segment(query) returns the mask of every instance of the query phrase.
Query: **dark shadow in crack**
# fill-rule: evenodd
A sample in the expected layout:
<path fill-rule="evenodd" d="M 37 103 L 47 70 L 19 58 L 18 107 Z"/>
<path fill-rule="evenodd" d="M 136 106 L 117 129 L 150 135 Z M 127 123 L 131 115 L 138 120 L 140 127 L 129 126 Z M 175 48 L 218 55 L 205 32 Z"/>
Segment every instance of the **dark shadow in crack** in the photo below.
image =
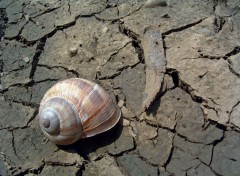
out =
<path fill-rule="evenodd" d="M 89 138 L 81 139 L 75 143 L 70 145 L 64 146 L 58 146 L 59 148 L 67 152 L 76 152 L 82 157 L 86 160 L 90 160 L 89 159 L 88 155 L 93 152 L 94 152 L 99 148 L 109 145 L 116 141 L 120 136 L 122 132 L 123 128 L 123 118 L 121 117 L 118 123 L 111 129 L 105 132 Z"/>
<path fill-rule="evenodd" d="M 146 109 L 146 113 L 149 117 L 150 113 L 151 115 L 152 113 L 153 117 L 156 117 L 158 108 L 160 107 L 161 101 L 161 97 L 165 95 L 164 94 L 168 91 L 166 90 L 168 89 L 164 88 L 164 80 L 161 84 L 161 86 L 160 90 L 157 94 L 153 101 L 151 103 L 148 109 Z"/>

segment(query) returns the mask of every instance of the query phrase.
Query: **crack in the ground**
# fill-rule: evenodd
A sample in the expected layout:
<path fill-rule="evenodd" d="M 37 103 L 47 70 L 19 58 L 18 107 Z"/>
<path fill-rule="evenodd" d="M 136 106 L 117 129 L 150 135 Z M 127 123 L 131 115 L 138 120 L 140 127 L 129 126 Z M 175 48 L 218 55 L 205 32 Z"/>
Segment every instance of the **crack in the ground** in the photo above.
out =
<path fill-rule="evenodd" d="M 25 38 L 22 35 L 21 37 L 21 33 L 15 37 L 10 38 L 6 38 L 11 41 L 11 40 L 15 40 L 28 46 L 32 46 L 40 41 L 40 42 L 46 40 L 48 38 L 52 37 L 56 32 L 60 30 L 60 31 L 64 29 L 68 29 L 67 28 L 72 26 L 75 25 L 76 21 L 76 20 L 72 22 L 70 22 L 68 23 L 60 26 L 56 26 L 55 29 L 54 29 L 50 32 L 46 34 L 42 37 L 40 39 L 29 41 Z M 23 27 L 21 31 L 25 28 Z M 35 21 L 32 22 L 36 23 Z"/>
<path fill-rule="evenodd" d="M 224 133 L 222 137 L 220 139 L 216 140 L 215 139 L 215 143 L 213 143 L 212 153 L 211 154 L 211 158 L 209 164 L 210 166 L 211 164 L 213 159 L 214 151 L 215 146 L 221 142 L 222 142 L 225 136 L 225 130 Z"/>
<path fill-rule="evenodd" d="M 221 175 L 220 175 L 217 173 L 216 172 L 211 166 L 202 161 L 198 158 L 198 159 L 201 163 L 199 164 L 202 164 L 209 168 L 216 176 L 223 176 Z"/>
<path fill-rule="evenodd" d="M 34 81 L 34 85 L 40 83 L 48 82 L 51 81 L 49 82 L 55 81 L 59 81 L 61 79 L 45 79 L 38 81 Z"/>
<path fill-rule="evenodd" d="M 4 37 L 4 39 L 9 40 L 14 40 L 14 38 L 17 42 L 18 41 L 22 43 L 21 41 L 25 41 L 22 37 L 21 39 L 21 35 L 24 28 L 28 23 L 28 21 L 19 29 L 21 30 L 19 30 L 17 35 L 13 37 Z M 31 44 L 27 45 L 29 46 L 33 45 Z M 28 44 L 28 42 L 25 43 Z"/>
<path fill-rule="evenodd" d="M 12 4 L 14 3 L 14 0 L 8 0 L 11 1 L 7 6 L 3 7 L 0 7 L 6 9 L 7 8 Z"/>
<path fill-rule="evenodd" d="M 240 53 L 240 46 L 236 46 L 233 50 L 226 54 L 225 55 L 224 57 L 223 55 L 223 59 L 227 60 L 228 58 L 237 54 Z"/>
<path fill-rule="evenodd" d="M 170 152 L 168 158 L 164 164 L 163 166 L 166 170 L 168 164 L 171 162 L 174 150 L 174 139 L 176 135 L 175 133 L 172 139 L 172 144 Z"/>
<path fill-rule="evenodd" d="M 4 162 L 7 166 L 8 171 L 9 173 L 7 174 L 11 174 L 10 173 L 15 176 L 16 175 L 20 172 L 21 172 L 20 169 L 21 171 L 21 167 L 17 167 L 13 165 L 12 161 L 11 161 L 9 157 L 8 159 L 8 156 L 2 152 L 0 152 L 0 158 L 2 156 Z"/>
<path fill-rule="evenodd" d="M 229 115 L 230 117 L 232 113 L 236 107 L 240 104 L 240 100 L 238 100 L 238 102 L 233 105 L 230 112 L 229 111 Z"/>
<path fill-rule="evenodd" d="M 199 57 L 197 58 L 185 58 L 181 60 L 190 59 L 199 59 L 204 58 L 212 60 L 218 60 L 223 59 L 228 61 L 230 65 L 232 65 L 231 60 L 230 62 L 228 58 L 232 56 L 237 55 L 239 52 L 240 54 L 240 46 L 235 46 L 237 47 L 233 47 L 235 48 L 224 55 L 220 56 L 209 55 L 204 53 L 200 50 L 198 51 Z M 230 71 L 232 71 L 231 69 Z"/>
<path fill-rule="evenodd" d="M 175 129 L 173 129 L 163 126 L 159 124 L 155 124 L 155 123 L 150 121 L 146 119 L 144 120 L 146 123 L 146 124 L 152 127 L 159 129 L 160 128 L 168 131 L 175 134 L 177 133 Z"/>
<path fill-rule="evenodd" d="M 43 161 L 40 166 L 37 168 L 29 168 L 25 170 L 22 170 L 18 173 L 13 175 L 16 176 L 22 176 L 30 174 L 38 175 L 41 174 L 41 173 L 45 166 L 45 164 Z"/>
<path fill-rule="evenodd" d="M 4 75 L 9 75 L 15 72 L 19 71 L 26 70 L 26 69 L 30 64 L 29 63 L 23 66 L 19 66 L 19 68 L 13 69 L 6 72 L 2 72 L 3 75 L 6 76 Z M 16 60 L 16 62 L 17 62 L 17 61 Z"/>
<path fill-rule="evenodd" d="M 97 20 L 102 21 L 112 21 L 112 22 L 121 20 L 135 13 L 141 9 L 144 5 L 144 3 L 137 8 L 132 11 L 131 11 L 127 14 L 123 15 L 125 16 L 114 18 L 107 18 L 109 19 L 102 18 L 98 16 L 94 15 Z M 108 7 L 109 3 L 106 8 L 102 11 L 102 12 L 107 9 L 107 7 L 110 8 L 116 7 L 117 11 L 117 15 L 118 17 L 120 13 L 117 5 L 115 6 L 109 6 Z M 99 12 L 98 14 L 100 14 Z"/>
<path fill-rule="evenodd" d="M 47 38 L 42 38 L 44 39 L 41 39 L 37 45 L 35 55 L 33 57 L 32 68 L 30 74 L 30 75 L 31 80 L 34 76 L 37 66 L 38 63 L 42 52 L 43 52 Z"/>
<path fill-rule="evenodd" d="M 121 166 L 123 165 L 121 164 L 115 159 L 116 164 L 117 166 L 121 171 L 122 172 L 123 172 L 125 176 L 131 176 L 129 174 L 124 167 L 125 166 Z"/>
<path fill-rule="evenodd" d="M 18 155 L 16 150 L 15 143 L 15 139 L 14 132 L 12 131 L 8 131 L 11 133 L 12 137 L 12 138 L 11 142 L 14 154 L 21 160 L 22 160 Z"/>
<path fill-rule="evenodd" d="M 134 138 L 135 137 L 132 137 L 133 143 L 133 147 L 130 149 L 125 150 L 117 154 L 112 154 L 109 152 L 107 152 L 110 156 L 117 157 L 123 156 L 125 153 L 128 153 L 132 151 L 136 150 L 137 146 L 136 148 L 137 144 L 136 146 L 136 142 Z"/>
<path fill-rule="evenodd" d="M 193 101 L 202 105 L 204 108 L 213 110 L 216 114 L 218 117 L 219 115 L 219 110 L 217 108 L 209 106 L 208 103 L 208 101 L 203 98 L 198 96 L 194 94 L 194 89 L 189 85 L 182 80 L 181 79 L 177 70 L 168 68 L 167 69 L 166 73 L 170 76 L 171 76 L 175 85 L 175 87 L 178 87 L 185 91 L 186 93 L 190 95 Z M 226 131 L 227 129 L 227 127 L 211 119 L 206 119 L 205 117 L 203 126 L 208 122 L 212 124 L 216 125 L 216 127 L 222 130 Z M 214 100 L 210 98 L 209 100 L 215 104 L 218 105 Z M 203 113 L 204 117 L 206 115 L 202 108 Z"/>
<path fill-rule="evenodd" d="M 143 161 L 152 166 L 157 168 L 159 165 L 160 164 L 154 164 L 149 161 L 145 158 L 140 155 L 139 152 L 140 151 L 132 150 L 136 155 L 137 153 L 138 158 Z M 122 165 L 116 160 L 115 160 L 117 165 L 119 168 L 124 170 L 125 172 L 124 173 L 128 174 L 125 170 L 123 166 L 122 168 Z M 118 156 L 114 155 L 114 157 L 118 158 L 119 157 L 124 156 L 122 155 L 129 152 L 127 152 L 123 153 L 123 154 Z"/>
<path fill-rule="evenodd" d="M 113 79 L 120 75 L 121 75 L 121 74 L 123 71 L 128 69 L 129 68 L 133 69 L 134 68 L 139 64 L 139 62 L 134 65 L 130 66 L 128 65 L 121 68 L 117 69 L 117 72 L 109 76 L 107 76 L 101 77 L 100 71 L 99 70 L 96 74 L 96 79 L 98 80 L 102 80 Z"/>
<path fill-rule="evenodd" d="M 218 4 L 218 0 L 213 0 L 214 4 L 213 7 L 213 11 L 214 13 Z"/>
<path fill-rule="evenodd" d="M 108 59 L 102 66 L 102 67 L 106 65 L 107 63 L 111 61 L 114 56 L 116 55 L 130 43 L 132 42 L 130 41 L 128 42 L 126 42 L 125 45 L 120 48 L 118 48 L 118 50 L 116 52 L 112 53 Z"/>
<path fill-rule="evenodd" d="M 102 76 L 98 74 L 101 72 L 97 72 L 96 77 L 97 80 L 102 80 L 113 79 L 118 76 L 121 75 L 121 72 L 126 69 L 129 68 L 128 65 L 127 67 L 123 67 L 122 70 L 117 71 L 117 72 L 110 76 L 100 77 Z"/>
<path fill-rule="evenodd" d="M 228 61 L 229 65 L 228 63 L 229 70 L 230 72 L 239 78 L 240 78 L 240 73 L 239 73 L 234 70 L 232 62 L 229 60 Z"/>
<path fill-rule="evenodd" d="M 198 96 L 194 94 L 194 89 L 180 78 L 179 73 L 177 70 L 168 68 L 167 69 L 166 73 L 170 76 L 171 76 L 175 85 L 175 87 L 178 87 L 185 91 L 188 95 L 189 94 L 194 102 L 201 104 L 201 106 L 207 109 L 213 110 L 219 118 L 219 110 L 217 108 L 213 107 L 212 107 L 208 104 L 208 100 L 207 100 L 202 97 Z M 210 119 L 204 118 L 204 122 L 203 127 L 206 122 L 212 120 Z M 217 105 L 217 103 L 212 99 L 210 99 L 213 103 Z M 218 122 L 217 125 L 218 123 L 220 127 L 220 125 Z M 212 122 L 214 122 L 213 119 Z M 204 113 L 203 114 L 204 116 Z"/>
<path fill-rule="evenodd" d="M 132 45 L 135 49 L 136 54 L 137 52 L 138 58 L 140 63 L 144 63 L 144 57 L 143 46 L 142 48 L 141 43 L 140 36 L 132 31 L 133 30 L 128 29 L 125 25 L 124 27 L 124 23 L 120 21 L 118 21 L 119 27 L 119 29 L 120 33 L 121 33 L 131 39 L 132 43 Z"/>
<path fill-rule="evenodd" d="M 72 163 L 66 163 L 58 161 L 45 161 L 46 165 L 57 166 L 65 166 L 63 167 L 70 166 L 74 166 L 79 167 L 82 165 L 78 165 L 80 164 L 76 161 Z"/>
<path fill-rule="evenodd" d="M 75 23 L 77 20 L 78 19 L 82 17 L 84 18 L 87 17 L 96 17 L 96 13 L 97 14 L 101 13 L 102 11 L 98 12 L 95 12 L 91 14 L 85 15 L 81 15 L 81 14 L 76 16 L 75 19 Z M 96 18 L 96 19 L 97 19 L 98 18 Z M 101 20 L 100 19 L 100 21 L 101 21 Z"/>
<path fill-rule="evenodd" d="M 195 22 L 188 24 L 187 24 L 183 26 L 179 26 L 181 27 L 171 29 L 163 33 L 162 34 L 163 38 L 168 35 L 172 34 L 173 33 L 182 31 L 192 27 L 200 23 L 207 18 L 203 18 Z"/>
<path fill-rule="evenodd" d="M 64 69 L 67 73 L 71 73 L 75 75 L 76 77 L 80 77 L 80 75 L 77 71 L 69 69 L 69 68 L 62 66 L 51 66 L 43 64 L 37 64 L 37 67 L 44 67 L 50 70 L 54 68 L 58 68 L 56 69 L 60 68 Z M 52 79 L 50 80 L 54 80 L 56 79 Z M 56 80 L 58 80 L 57 78 Z"/>
<path fill-rule="evenodd" d="M 68 10 L 68 11 L 71 16 L 71 9 L 70 0 L 67 0 Z"/>
<path fill-rule="evenodd" d="M 31 17 L 31 18 L 35 18 L 43 15 L 46 14 L 50 13 L 62 7 L 64 5 L 60 5 L 60 6 L 52 8 L 46 10 L 41 13 Z"/>
<path fill-rule="evenodd" d="M 14 99 L 10 99 L 4 96 L 5 100 L 8 100 L 6 102 L 12 103 L 16 103 L 26 107 L 30 107 L 34 109 L 35 109 L 39 108 L 39 104 L 31 103 L 33 102 L 22 101 L 18 101 Z"/>
<path fill-rule="evenodd" d="M 5 155 L 4 152 L 0 151 L 0 161 L 1 159 L 4 163 L 5 165 L 6 163 L 8 170 L 9 168 L 9 172 L 12 168 L 10 162 L 9 158 L 8 160 L 6 153 Z"/>
<path fill-rule="evenodd" d="M 162 166 L 158 164 L 155 164 L 151 162 L 147 159 L 142 156 L 138 153 L 138 157 L 143 161 L 152 166 L 155 167 Z"/>
<path fill-rule="evenodd" d="M 6 9 L 0 8 L 0 39 L 2 39 L 3 35 L 4 37 L 6 26 L 7 28 L 8 19 L 6 11 Z"/>
<path fill-rule="evenodd" d="M 217 16 L 215 19 L 214 24 L 217 28 L 217 31 L 215 32 L 219 33 L 222 29 L 226 21 L 223 17 Z"/>
<path fill-rule="evenodd" d="M 168 68 L 166 70 L 166 74 L 167 74 L 172 77 L 174 85 L 176 86 L 174 87 L 178 87 L 180 88 L 190 95 L 193 101 L 197 103 L 207 103 L 207 99 L 206 101 L 205 99 L 194 94 L 194 90 L 190 85 L 185 82 L 180 78 L 179 73 L 176 69 Z"/>
<path fill-rule="evenodd" d="M 213 56 L 205 54 L 199 51 L 198 50 L 199 56 L 200 58 L 204 58 L 212 60 L 219 60 L 223 57 L 219 56 Z M 191 57 L 191 59 L 192 59 L 192 58 Z"/>
<path fill-rule="evenodd" d="M 27 128 L 31 122 L 37 117 L 39 111 L 37 110 L 39 109 L 35 110 L 32 116 L 28 121 L 26 125 Z"/>
<path fill-rule="evenodd" d="M 15 87 L 26 87 L 31 84 L 32 84 L 33 81 L 29 79 L 26 83 L 18 83 L 12 84 L 2 90 L 0 90 L 1 95 L 2 94 L 8 91 L 10 89 L 8 88 Z"/>

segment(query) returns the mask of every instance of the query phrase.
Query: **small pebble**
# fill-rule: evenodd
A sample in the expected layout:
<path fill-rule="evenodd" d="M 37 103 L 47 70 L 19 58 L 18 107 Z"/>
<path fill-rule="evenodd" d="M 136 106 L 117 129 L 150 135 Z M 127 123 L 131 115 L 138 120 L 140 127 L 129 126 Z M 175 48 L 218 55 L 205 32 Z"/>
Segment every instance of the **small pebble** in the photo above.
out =
<path fill-rule="evenodd" d="M 126 119 L 123 119 L 123 126 L 129 126 L 130 125 L 130 121 Z"/>
<path fill-rule="evenodd" d="M 23 60 L 24 62 L 29 63 L 30 59 L 29 57 L 24 57 Z"/>
<path fill-rule="evenodd" d="M 141 114 L 139 118 L 140 121 L 141 119 L 141 121 L 145 119 L 146 113 L 145 112 Z"/>
<path fill-rule="evenodd" d="M 123 117 L 130 118 L 134 117 L 135 115 L 129 110 L 128 110 L 124 105 L 121 109 L 123 116 Z"/>
<path fill-rule="evenodd" d="M 78 51 L 78 48 L 76 47 L 70 47 L 69 49 L 69 53 L 70 57 L 72 57 L 76 55 Z"/>
<path fill-rule="evenodd" d="M 145 8 L 153 8 L 157 6 L 167 6 L 167 4 L 166 0 L 147 0 L 145 4 L 144 5 Z"/>
<path fill-rule="evenodd" d="M 104 26 L 102 30 L 102 32 L 107 33 L 109 29 L 108 30 L 107 26 Z"/>
<path fill-rule="evenodd" d="M 30 15 L 25 15 L 25 18 L 28 23 L 30 17 L 28 16 Z"/>
<path fill-rule="evenodd" d="M 124 104 L 124 101 L 123 100 L 119 100 L 118 105 L 121 109 L 122 108 Z"/>

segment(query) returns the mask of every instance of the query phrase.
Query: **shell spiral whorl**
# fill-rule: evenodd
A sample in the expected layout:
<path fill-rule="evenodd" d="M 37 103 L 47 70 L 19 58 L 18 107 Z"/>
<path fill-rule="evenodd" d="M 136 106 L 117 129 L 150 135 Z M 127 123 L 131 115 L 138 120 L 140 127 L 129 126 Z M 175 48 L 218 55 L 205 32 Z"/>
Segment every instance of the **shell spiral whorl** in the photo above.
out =
<path fill-rule="evenodd" d="M 108 93 L 105 92 L 99 85 L 87 80 L 79 78 L 72 78 L 60 82 L 56 84 L 46 92 L 40 104 L 39 115 L 39 121 L 41 129 L 46 136 L 48 138 L 52 141 L 57 144 L 63 145 L 67 145 L 76 142 L 78 139 L 93 136 L 100 133 L 104 132 L 110 129 L 120 120 L 121 114 L 119 107 L 114 103 Z"/>

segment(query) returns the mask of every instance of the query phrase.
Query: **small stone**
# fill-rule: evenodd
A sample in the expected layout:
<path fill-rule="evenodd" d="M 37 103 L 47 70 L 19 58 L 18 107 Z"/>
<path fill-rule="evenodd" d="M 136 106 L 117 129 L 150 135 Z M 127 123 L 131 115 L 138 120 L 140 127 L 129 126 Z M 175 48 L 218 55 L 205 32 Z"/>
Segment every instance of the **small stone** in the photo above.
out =
<path fill-rule="evenodd" d="M 167 4 L 166 0 L 147 0 L 145 4 L 144 3 L 145 8 L 153 8 L 157 6 L 167 6 Z"/>
<path fill-rule="evenodd" d="M 129 118 L 134 117 L 134 114 L 124 106 L 121 108 L 122 113 L 124 117 Z"/>
<path fill-rule="evenodd" d="M 130 125 L 130 121 L 126 119 L 123 119 L 123 126 L 129 126 Z"/>
<path fill-rule="evenodd" d="M 102 28 L 102 32 L 107 33 L 109 29 L 108 30 L 107 26 L 105 26 Z"/>
<path fill-rule="evenodd" d="M 78 51 L 77 47 L 70 47 L 69 49 L 69 53 L 70 57 L 72 57 L 76 55 Z"/>
<path fill-rule="evenodd" d="M 24 62 L 29 63 L 30 59 L 29 57 L 24 57 L 23 60 Z"/>
<path fill-rule="evenodd" d="M 147 115 L 146 116 L 146 112 L 144 112 L 140 115 L 139 120 L 141 120 L 141 121 L 145 119 Z"/>
<path fill-rule="evenodd" d="M 29 21 L 29 17 L 30 19 L 29 15 L 25 15 L 26 22 L 27 21 Z"/>
<path fill-rule="evenodd" d="M 119 100 L 118 105 L 121 109 L 122 108 L 124 104 L 124 101 L 123 100 Z"/>

